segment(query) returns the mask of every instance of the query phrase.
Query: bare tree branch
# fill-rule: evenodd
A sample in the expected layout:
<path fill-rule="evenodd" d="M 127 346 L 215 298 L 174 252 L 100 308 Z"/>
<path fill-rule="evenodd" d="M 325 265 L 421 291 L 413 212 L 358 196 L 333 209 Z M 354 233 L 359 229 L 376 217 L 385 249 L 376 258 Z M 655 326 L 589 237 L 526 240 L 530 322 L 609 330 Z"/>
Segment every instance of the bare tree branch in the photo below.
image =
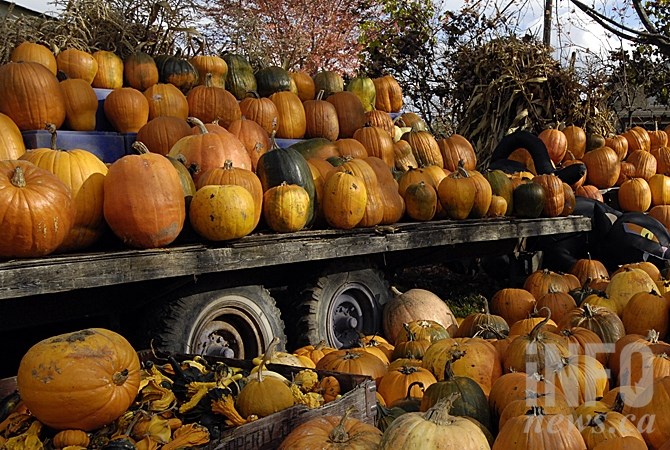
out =
<path fill-rule="evenodd" d="M 646 31 L 634 29 L 610 18 L 578 0 L 570 0 L 573 4 L 606 30 L 621 38 L 637 44 L 644 44 L 656 46 L 662 54 L 670 56 L 670 37 L 664 34 L 659 32 L 655 26 L 651 21 L 644 6 L 640 0 L 633 0 L 635 10 L 639 19 Z"/>

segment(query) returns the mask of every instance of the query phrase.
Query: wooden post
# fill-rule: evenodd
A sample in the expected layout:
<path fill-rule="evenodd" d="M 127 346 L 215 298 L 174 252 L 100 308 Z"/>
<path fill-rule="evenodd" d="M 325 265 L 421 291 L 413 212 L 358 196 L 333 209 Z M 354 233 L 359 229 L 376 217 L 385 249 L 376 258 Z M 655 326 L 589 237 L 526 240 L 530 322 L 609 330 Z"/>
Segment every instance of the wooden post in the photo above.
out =
<path fill-rule="evenodd" d="M 544 16 L 543 39 L 543 44 L 548 48 L 551 44 L 551 38 L 552 16 L 553 0 L 545 0 Z"/>

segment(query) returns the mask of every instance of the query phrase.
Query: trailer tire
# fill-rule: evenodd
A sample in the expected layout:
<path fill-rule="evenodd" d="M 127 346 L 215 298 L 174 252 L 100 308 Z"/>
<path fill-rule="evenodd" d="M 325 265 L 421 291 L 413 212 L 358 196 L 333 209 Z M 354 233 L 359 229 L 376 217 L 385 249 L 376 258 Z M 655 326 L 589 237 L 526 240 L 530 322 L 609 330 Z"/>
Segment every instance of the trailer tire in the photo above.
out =
<path fill-rule="evenodd" d="M 158 350 L 173 353 L 199 354 L 250 359 L 262 353 L 275 335 L 280 341 L 277 350 L 284 350 L 286 342 L 283 322 L 274 300 L 268 291 L 261 286 L 243 286 L 226 289 L 208 291 L 180 297 L 164 304 L 155 313 L 153 340 L 153 347 Z"/>
<path fill-rule="evenodd" d="M 299 316 L 297 331 L 295 338 L 297 345 L 315 344 L 323 340 L 329 345 L 338 348 L 347 348 L 357 345 L 360 333 L 373 334 L 381 331 L 383 305 L 392 297 L 389 285 L 382 272 L 376 269 L 366 268 L 342 272 L 330 273 L 320 277 L 309 287 L 302 291 L 302 302 L 298 305 L 297 312 Z"/>

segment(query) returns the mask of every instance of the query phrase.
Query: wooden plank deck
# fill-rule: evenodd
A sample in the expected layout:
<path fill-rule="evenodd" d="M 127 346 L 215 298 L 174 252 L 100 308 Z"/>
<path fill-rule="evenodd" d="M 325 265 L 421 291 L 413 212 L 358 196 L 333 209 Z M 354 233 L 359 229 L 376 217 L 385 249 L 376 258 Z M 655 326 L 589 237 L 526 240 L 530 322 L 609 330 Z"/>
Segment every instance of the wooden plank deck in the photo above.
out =
<path fill-rule="evenodd" d="M 418 223 L 400 223 L 389 226 L 348 230 L 309 230 L 293 233 L 257 233 L 232 242 L 217 244 L 184 244 L 165 248 L 145 250 L 120 250 L 58 255 L 41 258 L 0 262 L 0 299 L 5 299 L 150 280 L 277 265 L 315 260 L 333 259 L 438 246 L 446 246 L 506 239 L 588 231 L 591 227 L 590 219 L 582 216 L 533 219 L 497 218 L 459 221 L 447 220 Z"/>

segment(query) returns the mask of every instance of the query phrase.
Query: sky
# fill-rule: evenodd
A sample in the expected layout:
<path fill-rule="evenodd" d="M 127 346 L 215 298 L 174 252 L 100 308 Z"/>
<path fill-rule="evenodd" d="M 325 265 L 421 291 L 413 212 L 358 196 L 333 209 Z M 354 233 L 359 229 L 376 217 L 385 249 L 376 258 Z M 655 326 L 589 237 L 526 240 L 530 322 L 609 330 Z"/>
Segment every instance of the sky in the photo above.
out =
<path fill-rule="evenodd" d="M 558 19 L 553 28 L 552 44 L 556 49 L 556 57 L 560 60 L 567 59 L 573 50 L 588 51 L 598 53 L 614 48 L 621 48 L 621 42 L 616 38 L 610 35 L 601 27 L 592 23 L 582 12 L 578 10 L 567 0 L 554 0 L 554 17 Z M 541 37 L 543 24 L 542 16 L 544 0 L 517 0 L 525 12 L 521 22 L 523 26 L 535 34 Z M 620 6 L 619 11 L 631 13 L 632 7 L 623 0 L 585 0 L 589 4 L 595 4 L 598 9 L 611 11 Z M 18 4 L 39 11 L 54 11 L 54 5 L 48 0 L 13 0 Z M 467 0 L 441 0 L 445 8 L 452 10 L 459 10 Z M 489 0 L 491 5 L 499 6 L 507 3 L 512 0 Z"/>

